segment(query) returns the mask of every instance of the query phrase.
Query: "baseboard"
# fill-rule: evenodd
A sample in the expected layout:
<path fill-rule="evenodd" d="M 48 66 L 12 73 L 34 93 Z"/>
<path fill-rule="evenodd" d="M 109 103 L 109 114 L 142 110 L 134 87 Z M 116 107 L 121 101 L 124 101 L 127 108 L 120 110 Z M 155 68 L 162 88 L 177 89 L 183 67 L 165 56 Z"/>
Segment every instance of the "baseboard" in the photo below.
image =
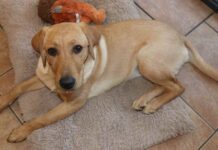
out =
<path fill-rule="evenodd" d="M 218 12 L 218 0 L 202 0 L 204 3 L 216 12 Z"/>

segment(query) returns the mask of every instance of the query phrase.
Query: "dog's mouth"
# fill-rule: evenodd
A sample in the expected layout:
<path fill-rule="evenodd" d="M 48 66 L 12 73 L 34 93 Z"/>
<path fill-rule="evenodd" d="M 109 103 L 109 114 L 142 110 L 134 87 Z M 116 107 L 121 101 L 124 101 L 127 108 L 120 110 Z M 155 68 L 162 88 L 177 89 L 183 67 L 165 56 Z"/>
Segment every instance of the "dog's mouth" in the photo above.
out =
<path fill-rule="evenodd" d="M 76 90 L 72 89 L 70 90 L 63 90 L 63 92 L 68 93 L 66 94 L 72 93 Z"/>
<path fill-rule="evenodd" d="M 61 89 L 59 92 L 59 93 L 64 95 L 71 98 L 69 99 L 73 99 L 72 100 L 81 95 L 82 89 L 83 88 L 79 88 L 75 89 L 65 90 Z"/>
<path fill-rule="evenodd" d="M 75 92 L 76 89 L 75 88 L 67 89 L 62 88 L 59 84 L 58 87 L 58 91 L 60 91 L 62 93 L 71 93 Z"/>
<path fill-rule="evenodd" d="M 76 93 L 76 89 L 64 89 L 59 86 L 58 85 L 58 90 L 57 88 L 58 93 L 67 94 L 67 95 Z"/>

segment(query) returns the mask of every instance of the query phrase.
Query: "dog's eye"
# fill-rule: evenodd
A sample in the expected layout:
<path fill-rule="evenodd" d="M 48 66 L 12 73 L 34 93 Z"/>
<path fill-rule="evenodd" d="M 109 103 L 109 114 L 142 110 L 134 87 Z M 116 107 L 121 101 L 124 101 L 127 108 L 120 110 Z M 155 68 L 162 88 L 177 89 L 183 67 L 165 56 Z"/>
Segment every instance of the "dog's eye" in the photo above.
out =
<path fill-rule="evenodd" d="M 77 45 L 73 47 L 73 52 L 76 54 L 80 53 L 82 51 L 83 47 L 81 45 Z"/>
<path fill-rule="evenodd" d="M 48 54 L 52 56 L 56 56 L 58 53 L 57 49 L 53 48 L 49 48 L 48 50 Z"/>

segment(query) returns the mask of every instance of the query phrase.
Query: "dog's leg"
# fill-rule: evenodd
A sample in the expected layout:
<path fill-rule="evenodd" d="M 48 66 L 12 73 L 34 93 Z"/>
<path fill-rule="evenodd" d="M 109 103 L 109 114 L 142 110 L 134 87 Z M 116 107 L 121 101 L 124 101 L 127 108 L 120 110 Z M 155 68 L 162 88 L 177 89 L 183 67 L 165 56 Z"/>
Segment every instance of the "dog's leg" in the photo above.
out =
<path fill-rule="evenodd" d="M 59 120 L 63 119 L 67 117 L 73 113 L 77 111 L 85 104 L 86 100 L 77 98 L 77 99 L 74 100 L 69 102 L 64 102 L 60 104 L 56 107 L 45 114 L 38 117 L 32 120 L 17 128 L 13 130 L 9 136 L 8 141 L 9 142 L 14 142 L 12 143 L 19 142 L 20 142 L 26 139 L 29 134 L 35 130 L 46 126 L 53 123 L 57 122 Z"/>
<path fill-rule="evenodd" d="M 155 98 L 150 102 L 147 104 L 143 111 L 145 112 L 143 113 L 149 114 L 154 112 L 162 106 L 178 96 L 183 93 L 184 89 L 180 83 L 176 80 L 172 79 L 174 80 L 168 80 L 160 83 L 165 83 L 162 86 L 165 88 L 164 93 L 159 96 Z"/>
<path fill-rule="evenodd" d="M 26 92 L 39 89 L 45 86 L 44 85 L 40 80 L 39 80 L 37 76 L 35 76 L 30 79 L 23 82 L 17 85 L 10 91 L 6 94 L 2 96 L 0 96 L 0 111 L 2 110 L 10 104 L 20 95 Z"/>
<path fill-rule="evenodd" d="M 159 85 L 159 88 L 155 88 L 152 92 L 148 93 L 148 98 L 146 98 L 146 95 L 141 97 L 146 99 L 140 101 L 144 101 L 146 103 L 149 99 L 150 101 L 144 106 L 146 107 L 142 110 L 147 114 L 152 113 L 171 100 L 181 94 L 184 90 L 184 89 L 180 83 L 172 76 L 170 70 L 168 70 L 162 66 L 162 64 L 152 60 L 153 61 L 150 60 L 148 61 L 143 58 L 143 56 L 142 54 L 139 58 L 138 63 L 139 61 L 138 66 L 139 70 L 142 75 L 143 76 L 148 79 L 155 84 Z"/>
<path fill-rule="evenodd" d="M 142 110 L 148 103 L 150 101 L 157 96 L 161 94 L 164 90 L 164 88 L 158 85 L 155 85 L 153 88 L 144 94 L 138 99 L 134 101 L 132 107 L 137 110 Z"/>

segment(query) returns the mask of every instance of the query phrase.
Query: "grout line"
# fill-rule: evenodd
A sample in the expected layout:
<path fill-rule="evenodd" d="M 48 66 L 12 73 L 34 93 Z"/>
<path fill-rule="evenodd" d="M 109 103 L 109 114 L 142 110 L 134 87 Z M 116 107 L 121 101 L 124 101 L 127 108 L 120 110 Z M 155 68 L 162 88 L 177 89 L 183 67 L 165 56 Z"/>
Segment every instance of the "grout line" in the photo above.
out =
<path fill-rule="evenodd" d="M 23 120 L 19 118 L 19 117 L 15 111 L 11 108 L 11 106 L 8 107 L 10 110 L 14 115 L 20 123 L 22 125 L 23 124 Z"/>
<path fill-rule="evenodd" d="M 205 143 L 204 141 L 203 144 L 197 149 L 200 150 L 206 145 L 206 142 L 207 144 L 210 139 L 211 141 L 211 139 L 216 133 L 216 131 L 215 131 L 206 139 Z"/>
<path fill-rule="evenodd" d="M 147 15 L 153 20 L 155 20 L 155 18 L 151 16 L 148 12 L 143 9 L 138 3 L 134 1 L 135 5 Z"/>
<path fill-rule="evenodd" d="M 19 115 L 16 111 L 17 110 L 14 110 L 13 106 L 12 108 L 13 104 L 16 104 L 14 103 L 18 102 L 18 108 L 19 106 L 18 98 L 16 98 L 13 102 L 9 104 L 9 107 L 14 114 L 22 125 L 24 123 L 26 122 L 22 119 L 21 115 L 22 117 L 22 114 Z"/>
<path fill-rule="evenodd" d="M 184 35 L 187 36 L 191 33 L 202 24 L 215 13 L 213 12 L 210 14 L 204 19 L 194 27 L 189 31 Z"/>
<path fill-rule="evenodd" d="M 212 27 L 209 23 L 205 22 L 209 27 L 217 33 L 218 33 L 218 31 L 216 31 L 216 29 Z"/>
<path fill-rule="evenodd" d="M 10 71 L 13 70 L 13 67 L 11 67 L 4 72 L 0 74 L 0 77 L 5 75 L 6 74 Z"/>
<path fill-rule="evenodd" d="M 190 105 L 186 100 L 184 100 L 186 99 L 181 96 L 179 96 L 185 103 L 186 104 L 200 117 L 209 127 L 215 131 L 216 129 L 211 125 L 209 123 L 203 116 Z"/>

